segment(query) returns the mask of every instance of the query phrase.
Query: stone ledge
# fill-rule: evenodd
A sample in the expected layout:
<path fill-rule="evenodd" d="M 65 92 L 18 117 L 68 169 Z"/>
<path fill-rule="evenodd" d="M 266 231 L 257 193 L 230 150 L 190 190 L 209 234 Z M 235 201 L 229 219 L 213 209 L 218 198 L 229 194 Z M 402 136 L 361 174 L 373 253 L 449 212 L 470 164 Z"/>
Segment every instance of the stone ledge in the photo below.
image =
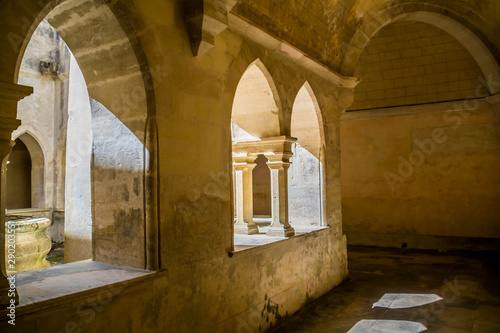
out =
<path fill-rule="evenodd" d="M 293 226 L 296 230 L 296 235 L 289 237 L 272 237 L 262 234 L 267 239 L 271 239 L 272 241 L 266 244 L 258 245 L 243 249 L 239 250 L 228 251 L 228 255 L 231 259 L 236 255 L 238 256 L 243 253 L 251 253 L 255 251 L 268 250 L 274 246 L 275 244 L 280 243 L 284 241 L 295 239 L 302 237 L 306 237 L 311 235 L 320 233 L 325 232 L 325 230 L 329 232 L 332 229 L 328 226 L 319 227 L 315 227 L 319 229 L 315 230 L 302 232 L 300 226 Z M 247 237 L 255 237 L 255 235 L 251 235 Z"/>
<path fill-rule="evenodd" d="M 116 266 L 90 260 L 86 260 L 37 270 L 24 272 L 16 274 L 16 285 L 19 295 L 20 303 L 16 308 L 16 317 L 42 311 L 48 309 L 61 308 L 73 305 L 77 303 L 86 303 L 88 298 L 99 296 L 105 298 L 117 296 L 125 288 L 150 280 L 168 271 L 156 272 L 133 268 Z M 1 309 L 0 316 L 6 317 L 7 310 Z M 51 288 L 54 284 L 58 288 Z"/>

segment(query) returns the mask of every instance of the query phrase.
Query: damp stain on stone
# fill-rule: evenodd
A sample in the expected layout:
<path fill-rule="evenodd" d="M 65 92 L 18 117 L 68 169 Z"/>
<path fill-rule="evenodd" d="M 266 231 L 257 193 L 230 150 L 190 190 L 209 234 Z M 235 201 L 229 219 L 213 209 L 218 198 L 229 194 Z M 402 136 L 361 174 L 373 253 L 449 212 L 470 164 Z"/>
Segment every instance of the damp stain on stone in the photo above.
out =
<path fill-rule="evenodd" d="M 140 179 L 136 178 L 134 179 L 133 190 L 134 194 L 137 196 L 139 195 L 140 183 Z"/>
<path fill-rule="evenodd" d="M 267 299 L 267 295 L 266 293 L 264 306 L 261 312 L 261 323 L 259 326 L 259 331 L 262 331 L 263 327 L 263 323 L 265 323 L 268 330 L 273 328 L 279 326 L 283 318 L 279 313 L 279 304 L 273 302 L 269 299 Z M 271 320 L 274 315 L 275 320 Z"/>
<path fill-rule="evenodd" d="M 119 225 L 120 231 L 120 235 L 127 237 L 132 237 L 137 230 L 140 223 L 138 222 L 142 221 L 142 214 L 141 209 L 134 209 L 132 208 L 127 211 L 123 210 L 119 210 L 115 211 L 114 216 L 115 221 L 117 221 L 117 225 Z"/>

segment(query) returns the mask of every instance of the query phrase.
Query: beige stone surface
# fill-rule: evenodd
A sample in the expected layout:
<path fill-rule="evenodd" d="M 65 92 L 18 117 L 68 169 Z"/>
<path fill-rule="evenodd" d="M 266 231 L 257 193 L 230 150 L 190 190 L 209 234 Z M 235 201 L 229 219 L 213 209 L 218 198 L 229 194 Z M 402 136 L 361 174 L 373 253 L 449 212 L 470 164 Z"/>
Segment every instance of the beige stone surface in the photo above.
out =
<path fill-rule="evenodd" d="M 453 105 L 441 105 L 441 112 L 422 109 L 414 115 L 409 109 L 406 115 L 363 118 L 342 122 L 343 204 L 344 225 L 347 235 L 352 234 L 353 243 L 379 245 L 378 237 L 392 237 L 386 239 L 387 245 L 398 246 L 406 242 L 409 247 L 434 248 L 439 246 L 455 248 L 443 239 L 441 246 L 434 236 L 493 238 L 500 237 L 500 230 L 494 221 L 498 220 L 499 175 L 495 166 L 500 162 L 498 126 L 498 120 L 488 106 L 470 110 L 452 111 Z M 459 244 L 463 244 L 463 240 L 454 240 Z"/>
<path fill-rule="evenodd" d="M 195 23 L 208 35 L 201 36 L 200 53 L 193 57 L 192 32 L 186 25 L 184 2 L 171 0 L 131 1 L 75 0 L 57 1 L 7 0 L 0 3 L 0 20 L 2 27 L 0 65 L 0 157 L 8 156 L 12 131 L 20 124 L 16 118 L 18 100 L 31 92 L 18 84 L 20 63 L 29 38 L 44 16 L 56 28 L 76 58 L 87 84 L 93 118 L 93 137 L 102 144 L 93 145 L 92 183 L 93 259 L 115 265 L 162 271 L 142 284 L 131 284 L 120 293 L 103 299 L 67 297 L 19 308 L 17 330 L 27 332 L 94 331 L 263 332 L 278 325 L 305 305 L 338 285 L 348 277 L 345 231 L 387 235 L 394 232 L 414 236 L 499 237 L 497 205 L 498 191 L 498 150 L 436 152 L 430 155 L 391 192 L 383 173 L 398 173 L 399 157 L 412 158 L 412 132 L 421 138 L 423 128 L 467 127 L 456 133 L 475 133 L 474 142 L 481 141 L 480 126 L 497 124 L 495 96 L 487 101 L 474 92 L 470 59 L 446 60 L 447 71 L 459 72 L 458 78 L 446 77 L 447 88 L 435 87 L 438 99 L 427 97 L 427 85 L 441 84 L 444 79 L 436 58 L 430 64 L 422 46 L 410 47 L 411 36 L 406 36 L 377 62 L 390 61 L 394 68 L 379 70 L 388 77 L 376 84 L 384 93 L 367 90 L 366 98 L 374 102 L 384 100 L 383 106 L 399 105 L 402 109 L 351 112 L 341 116 L 359 96 L 352 95 L 358 80 L 354 77 L 359 58 L 373 35 L 396 20 L 414 20 L 439 27 L 458 41 L 432 33 L 438 45 L 454 45 L 447 52 L 458 54 L 457 43 L 463 44 L 487 79 L 488 92 L 494 96 L 500 38 L 497 32 L 498 2 L 446 1 L 403 1 L 396 3 L 383 0 L 303 1 L 282 1 L 241 0 L 228 15 L 225 1 L 204 0 L 195 7 L 208 10 L 190 18 L 210 20 Z M 243 97 L 243 104 L 266 101 L 255 124 L 241 115 L 251 126 L 241 129 L 260 136 L 292 137 L 294 104 L 306 81 L 315 97 L 318 123 L 322 129 L 320 151 L 323 168 L 323 223 L 330 228 L 234 253 L 234 217 L 232 116 L 235 97 L 246 71 L 256 63 L 270 88 L 256 91 L 258 98 Z M 418 97 L 422 103 L 459 99 L 461 105 L 450 110 L 450 104 L 416 106 Z M 7 279 L 0 279 L 0 304 L 6 304 Z M 428 74 L 433 78 L 419 85 L 404 81 L 406 77 L 424 78 Z M 480 109 L 465 103 L 464 94 L 480 104 Z M 5 205 L 4 180 L 0 180 L 2 187 L 1 213 Z M 439 130 L 430 134 L 440 141 L 444 133 Z M 466 71 L 468 76 L 460 81 L 460 71 Z M 390 80 L 405 86 L 392 88 Z M 399 100 L 396 104 L 386 103 L 391 97 Z"/>
<path fill-rule="evenodd" d="M 425 23 L 406 22 L 404 21 L 391 24 L 381 29 L 370 41 L 362 53 L 354 75 L 360 76 L 361 82 L 355 89 L 355 101 L 350 109 L 354 110 L 380 108 L 392 106 L 420 104 L 469 98 L 470 96 L 481 97 L 487 95 L 487 90 L 483 88 L 480 80 L 481 70 L 472 56 L 454 37 L 442 30 Z"/>

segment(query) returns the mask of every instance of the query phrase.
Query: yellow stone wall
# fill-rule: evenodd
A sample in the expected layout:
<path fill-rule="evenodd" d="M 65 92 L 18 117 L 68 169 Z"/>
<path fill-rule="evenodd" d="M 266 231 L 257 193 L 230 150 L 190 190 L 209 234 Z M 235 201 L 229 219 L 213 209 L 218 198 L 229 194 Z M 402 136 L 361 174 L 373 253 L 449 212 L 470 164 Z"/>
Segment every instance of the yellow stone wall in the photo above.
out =
<path fill-rule="evenodd" d="M 485 77 L 472 56 L 458 41 L 444 31 L 424 23 L 405 21 L 386 26 L 372 38 L 362 53 L 355 71 L 361 81 L 355 89 L 354 104 L 342 117 L 341 134 L 343 226 L 350 244 L 422 248 L 482 248 L 474 238 L 500 238 L 499 218 L 500 174 L 495 166 L 500 162 L 500 117 L 483 98 L 491 93 L 485 86 Z"/>
<path fill-rule="evenodd" d="M 482 74 L 475 60 L 465 48 L 454 38 L 440 29 L 424 23 L 414 22 L 397 22 L 384 28 L 370 40 L 362 54 L 355 75 L 360 77 L 361 81 L 355 90 L 355 101 L 350 109 L 359 110 L 402 105 L 411 105 L 484 96 L 487 92 L 482 88 L 476 96 L 475 89 L 482 86 L 479 78 Z"/>

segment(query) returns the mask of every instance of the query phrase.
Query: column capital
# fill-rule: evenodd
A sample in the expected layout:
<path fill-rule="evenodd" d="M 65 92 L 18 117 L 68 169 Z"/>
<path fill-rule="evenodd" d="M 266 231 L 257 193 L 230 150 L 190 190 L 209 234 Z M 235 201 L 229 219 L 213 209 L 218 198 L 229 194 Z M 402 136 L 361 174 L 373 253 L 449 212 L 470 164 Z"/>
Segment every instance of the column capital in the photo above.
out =
<path fill-rule="evenodd" d="M 291 163 L 292 162 L 289 162 L 290 157 L 279 157 L 273 156 L 274 160 L 272 160 L 269 158 L 268 157 L 269 161 L 265 164 L 271 169 L 284 169 L 285 171 L 290 167 Z"/>
<path fill-rule="evenodd" d="M 248 168 L 252 169 L 256 166 L 255 161 L 257 159 L 258 155 L 254 154 L 240 153 L 234 153 L 233 151 L 233 167 L 237 170 L 242 170 L 246 168 Z"/>
<path fill-rule="evenodd" d="M 291 150 L 292 144 L 298 140 L 296 138 L 288 136 L 276 136 L 274 137 L 268 137 L 262 138 L 257 141 L 252 141 L 240 142 L 233 144 L 233 154 L 246 154 L 249 156 L 262 154 L 268 156 L 283 154 L 287 155 L 288 154 L 292 154 Z"/>

